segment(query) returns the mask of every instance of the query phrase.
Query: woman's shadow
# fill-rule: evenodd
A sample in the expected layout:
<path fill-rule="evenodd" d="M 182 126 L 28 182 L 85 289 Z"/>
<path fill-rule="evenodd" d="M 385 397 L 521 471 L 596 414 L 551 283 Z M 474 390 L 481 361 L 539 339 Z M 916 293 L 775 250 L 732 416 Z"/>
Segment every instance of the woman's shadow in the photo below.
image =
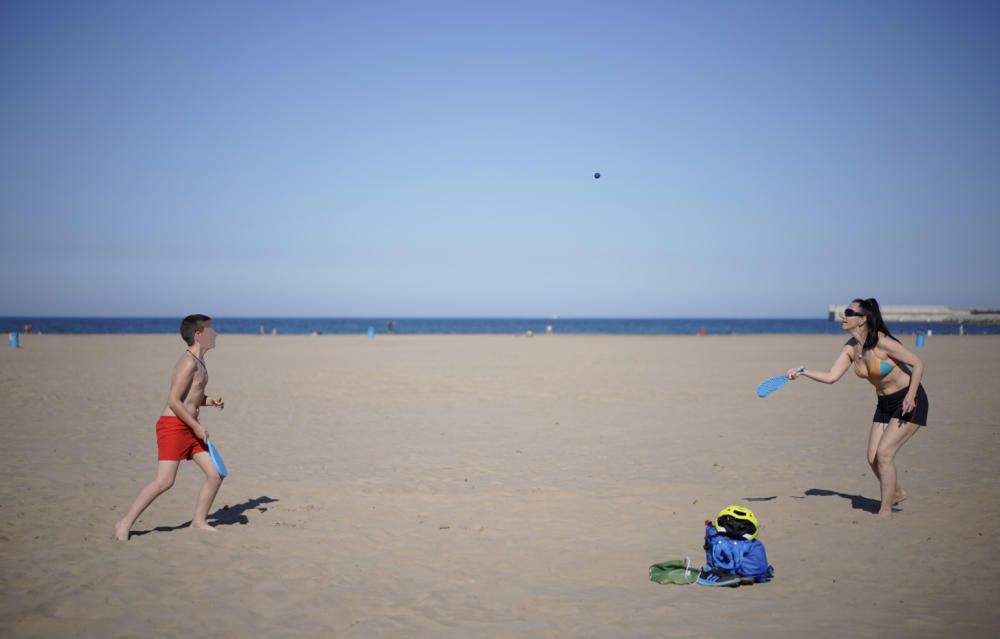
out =
<path fill-rule="evenodd" d="M 238 525 L 249 525 L 249 519 L 244 513 L 249 510 L 256 510 L 263 513 L 269 510 L 262 505 L 280 501 L 266 496 L 261 496 L 233 506 L 225 505 L 207 516 L 210 525 L 214 527 Z M 190 527 L 191 520 L 175 526 L 159 526 L 149 530 L 136 530 L 131 532 L 130 536 L 140 536 L 154 532 L 170 532 Z"/>
<path fill-rule="evenodd" d="M 850 500 L 852 508 L 865 511 L 873 514 L 877 514 L 879 510 L 881 502 L 861 495 L 853 495 L 824 489 L 812 488 L 805 491 L 805 496 L 836 496 Z"/>

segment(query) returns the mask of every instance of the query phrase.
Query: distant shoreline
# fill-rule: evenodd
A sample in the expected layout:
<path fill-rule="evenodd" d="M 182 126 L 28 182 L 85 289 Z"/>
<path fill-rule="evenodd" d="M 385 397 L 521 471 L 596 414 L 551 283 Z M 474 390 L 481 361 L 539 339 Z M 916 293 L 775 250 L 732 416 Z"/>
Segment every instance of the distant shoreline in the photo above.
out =
<path fill-rule="evenodd" d="M 822 319 L 763 319 L 687 318 L 665 319 L 600 318 L 255 318 L 216 317 L 213 324 L 222 334 L 269 335 L 420 335 L 545 335 L 550 332 L 556 335 L 739 335 L 842 334 L 839 322 Z M 180 317 L 119 318 L 65 317 L 0 317 L 0 333 L 21 333 L 102 335 L 113 334 L 177 334 Z M 898 335 L 979 333 L 1000 334 L 1000 322 L 941 322 L 919 321 L 900 322 L 888 321 L 889 330 Z"/>

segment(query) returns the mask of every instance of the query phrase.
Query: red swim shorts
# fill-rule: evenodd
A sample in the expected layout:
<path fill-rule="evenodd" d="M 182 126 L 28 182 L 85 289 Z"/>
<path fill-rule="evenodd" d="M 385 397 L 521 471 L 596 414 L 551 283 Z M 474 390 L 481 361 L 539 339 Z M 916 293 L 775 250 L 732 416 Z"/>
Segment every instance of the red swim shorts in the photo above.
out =
<path fill-rule="evenodd" d="M 207 448 L 203 441 L 198 439 L 190 428 L 179 418 L 175 416 L 160 416 L 156 424 L 158 455 L 159 461 L 170 461 L 191 460 L 194 454 L 201 452 L 207 452 Z"/>

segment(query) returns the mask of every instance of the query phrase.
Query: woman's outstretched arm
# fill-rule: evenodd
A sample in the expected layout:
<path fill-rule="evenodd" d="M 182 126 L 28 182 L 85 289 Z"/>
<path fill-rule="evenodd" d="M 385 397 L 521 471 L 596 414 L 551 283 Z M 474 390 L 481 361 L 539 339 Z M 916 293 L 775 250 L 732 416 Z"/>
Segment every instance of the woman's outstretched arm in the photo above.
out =
<path fill-rule="evenodd" d="M 787 372 L 789 379 L 793 380 L 800 376 L 806 377 L 822 383 L 831 384 L 841 379 L 851 365 L 852 357 L 851 355 L 853 348 L 846 344 L 828 372 L 808 370 L 791 369 Z"/>

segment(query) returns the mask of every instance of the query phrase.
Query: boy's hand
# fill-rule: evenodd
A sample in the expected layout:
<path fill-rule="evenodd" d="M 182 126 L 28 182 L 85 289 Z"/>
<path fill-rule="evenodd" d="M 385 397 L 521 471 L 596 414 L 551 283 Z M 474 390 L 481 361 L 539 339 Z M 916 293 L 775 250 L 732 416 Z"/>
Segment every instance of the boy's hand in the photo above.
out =
<path fill-rule="evenodd" d="M 208 440 L 209 434 L 207 430 L 203 427 L 199 427 L 199 429 L 193 434 L 203 442 Z"/>
<path fill-rule="evenodd" d="M 214 397 L 208 397 L 206 401 L 206 405 L 216 407 L 221 410 L 225 409 L 224 408 L 224 401 L 222 397 L 212 398 Z"/>

